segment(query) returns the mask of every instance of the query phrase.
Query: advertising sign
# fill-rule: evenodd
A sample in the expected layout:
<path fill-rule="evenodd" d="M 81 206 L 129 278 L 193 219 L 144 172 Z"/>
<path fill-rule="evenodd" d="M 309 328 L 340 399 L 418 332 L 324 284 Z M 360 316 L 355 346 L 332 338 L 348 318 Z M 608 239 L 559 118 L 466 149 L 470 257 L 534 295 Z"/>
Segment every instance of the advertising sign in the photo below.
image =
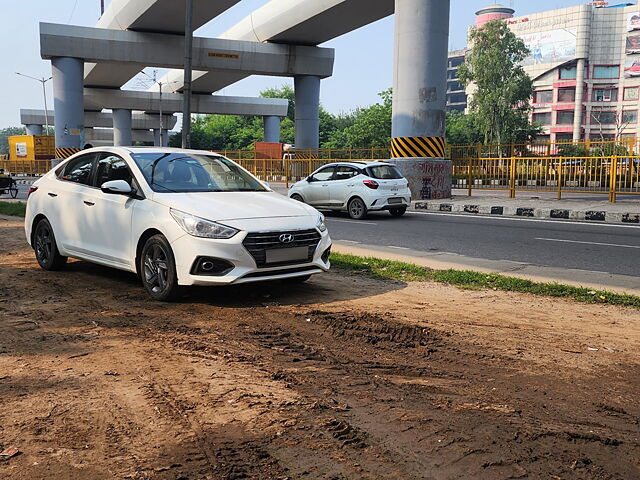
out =
<path fill-rule="evenodd" d="M 640 35 L 635 35 L 627 37 L 626 42 L 626 53 L 629 54 L 635 54 L 640 53 Z"/>
<path fill-rule="evenodd" d="M 521 63 L 524 65 L 531 65 L 566 62 L 575 58 L 576 52 L 577 28 L 560 29 L 523 35 L 521 37 L 525 44 L 532 53 Z"/>
<path fill-rule="evenodd" d="M 636 12 L 628 14 L 627 21 L 627 30 L 629 31 L 633 31 L 640 30 L 640 12 Z"/>
<path fill-rule="evenodd" d="M 23 143 L 16 143 L 15 145 L 17 158 L 26 158 L 27 156 L 27 146 L 26 142 L 21 142 Z"/>
<path fill-rule="evenodd" d="M 640 57 L 632 57 L 634 58 L 629 58 L 625 60 L 624 72 L 624 76 L 627 78 L 636 77 L 640 77 Z"/>

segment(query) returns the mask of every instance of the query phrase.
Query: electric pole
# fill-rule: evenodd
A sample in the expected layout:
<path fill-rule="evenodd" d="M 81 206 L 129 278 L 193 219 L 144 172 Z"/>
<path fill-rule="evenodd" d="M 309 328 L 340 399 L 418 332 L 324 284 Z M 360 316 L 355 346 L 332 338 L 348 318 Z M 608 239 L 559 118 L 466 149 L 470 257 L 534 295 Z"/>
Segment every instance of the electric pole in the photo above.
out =
<path fill-rule="evenodd" d="M 182 148 L 191 148 L 191 102 L 192 80 L 192 54 L 193 32 L 193 0 L 186 0 L 185 35 L 185 52 L 184 67 L 183 108 L 182 131 Z"/>

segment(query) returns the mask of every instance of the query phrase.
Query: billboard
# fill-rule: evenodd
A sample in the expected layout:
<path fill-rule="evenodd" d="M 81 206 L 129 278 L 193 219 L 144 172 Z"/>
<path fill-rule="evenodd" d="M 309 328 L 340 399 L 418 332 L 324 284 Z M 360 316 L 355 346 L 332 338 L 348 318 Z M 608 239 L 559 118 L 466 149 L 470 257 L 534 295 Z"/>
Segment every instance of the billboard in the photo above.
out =
<path fill-rule="evenodd" d="M 628 14 L 627 21 L 627 29 L 629 32 L 633 31 L 640 30 L 640 12 L 636 12 Z"/>
<path fill-rule="evenodd" d="M 640 35 L 635 35 L 627 37 L 626 42 L 626 54 L 635 54 L 640 53 Z"/>
<path fill-rule="evenodd" d="M 632 57 L 634 58 L 629 58 L 625 60 L 624 71 L 624 77 L 629 78 L 636 77 L 640 77 L 640 57 Z"/>
<path fill-rule="evenodd" d="M 519 36 L 532 53 L 521 63 L 525 66 L 532 65 L 554 63 L 562 63 L 574 59 L 576 55 L 577 28 L 560 29 L 527 34 Z"/>

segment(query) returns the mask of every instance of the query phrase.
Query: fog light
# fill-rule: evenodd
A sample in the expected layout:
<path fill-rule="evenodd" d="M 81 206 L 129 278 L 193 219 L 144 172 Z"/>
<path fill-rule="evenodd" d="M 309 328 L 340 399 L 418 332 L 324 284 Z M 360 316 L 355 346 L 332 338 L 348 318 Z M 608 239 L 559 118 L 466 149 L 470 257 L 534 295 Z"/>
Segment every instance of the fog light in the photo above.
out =
<path fill-rule="evenodd" d="M 322 261 L 326 264 L 328 263 L 331 252 L 331 247 L 328 247 L 323 253 L 321 257 Z"/>
<path fill-rule="evenodd" d="M 191 274 L 196 275 L 219 276 L 223 276 L 230 272 L 235 266 L 227 260 L 209 257 L 197 257 L 191 269 Z"/>

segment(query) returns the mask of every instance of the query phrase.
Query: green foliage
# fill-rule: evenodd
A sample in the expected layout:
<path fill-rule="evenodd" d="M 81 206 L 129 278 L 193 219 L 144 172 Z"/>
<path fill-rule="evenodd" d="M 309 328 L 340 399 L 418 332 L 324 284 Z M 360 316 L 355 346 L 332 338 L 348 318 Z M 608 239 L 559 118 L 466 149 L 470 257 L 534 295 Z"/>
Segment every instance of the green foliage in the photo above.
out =
<path fill-rule="evenodd" d="M 9 152 L 8 137 L 16 135 L 25 135 L 27 130 L 23 127 L 8 127 L 6 128 L 0 129 L 0 154 L 8 154 Z"/>
<path fill-rule="evenodd" d="M 470 104 L 471 111 L 475 113 L 478 124 L 484 135 L 484 143 L 506 143 L 526 141 L 540 129 L 529 122 L 530 102 L 533 91 L 533 83 L 520 64 L 530 52 L 522 40 L 515 35 L 503 21 L 492 21 L 479 28 L 472 28 L 470 36 L 471 49 L 465 61 L 459 68 L 458 77 L 461 83 L 466 86 L 473 84 L 475 88 Z"/>
<path fill-rule="evenodd" d="M 484 135 L 478 122 L 477 113 L 464 114 L 457 112 L 447 112 L 446 117 L 446 130 L 445 137 L 447 142 L 452 145 L 468 145 L 482 143 L 484 139 Z"/>
<path fill-rule="evenodd" d="M 486 288 L 496 290 L 511 291 L 543 296 L 560 297 L 565 297 L 578 302 L 620 305 L 640 309 L 640 296 L 618 293 L 602 290 L 595 290 L 556 283 L 537 282 L 493 273 L 489 274 L 466 270 L 433 270 L 413 264 L 391 260 L 334 253 L 331 257 L 331 262 L 334 267 L 364 273 L 376 278 L 404 281 L 433 281 L 457 286 L 461 288 L 476 290 Z"/>
<path fill-rule="evenodd" d="M 20 202 L 10 202 L 0 201 L 0 214 L 12 216 L 24 217 L 26 210 L 26 203 Z"/>

